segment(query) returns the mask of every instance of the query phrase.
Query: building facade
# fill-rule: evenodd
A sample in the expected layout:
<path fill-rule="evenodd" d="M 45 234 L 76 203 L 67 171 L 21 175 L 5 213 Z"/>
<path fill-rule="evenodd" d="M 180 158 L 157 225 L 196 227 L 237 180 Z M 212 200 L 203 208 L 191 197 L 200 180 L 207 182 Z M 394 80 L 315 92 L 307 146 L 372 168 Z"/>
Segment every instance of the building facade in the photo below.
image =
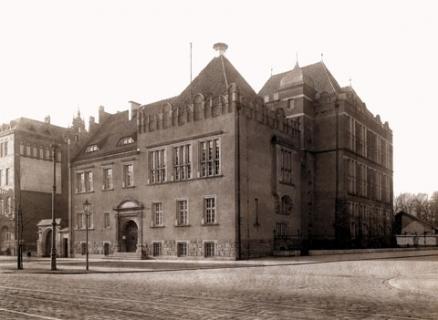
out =
<path fill-rule="evenodd" d="M 38 234 L 38 223 L 43 219 L 51 219 L 52 205 L 52 193 L 54 182 L 54 166 L 56 171 L 55 214 L 59 223 L 58 228 L 68 227 L 68 192 L 69 188 L 68 175 L 68 157 L 70 148 L 67 142 L 68 138 L 79 137 L 80 128 L 74 127 L 68 129 L 56 126 L 50 123 L 51 118 L 47 117 L 44 122 L 25 118 L 19 118 L 1 126 L 0 137 L 0 232 L 0 253 L 5 254 L 16 254 L 17 238 L 22 240 L 24 252 L 36 253 L 42 249 L 37 247 L 51 248 L 51 225 L 44 235 Z M 58 254 L 67 256 L 67 249 L 59 245 Z M 77 144 L 73 141 L 72 148 Z M 43 251 L 43 255 L 50 254 Z M 53 149 L 54 144 L 57 148 Z"/>
<path fill-rule="evenodd" d="M 393 235 L 391 230 L 393 215 L 392 203 L 393 195 L 393 160 L 392 132 L 387 122 L 383 123 L 378 115 L 374 116 L 351 87 L 340 87 L 323 62 L 301 67 L 297 64 L 294 69 L 284 73 L 272 76 L 266 83 L 259 93 L 263 98 L 268 108 L 284 110 L 288 119 L 296 119 L 300 122 L 301 136 L 304 155 L 303 162 L 303 187 L 301 191 L 302 198 L 306 205 L 302 213 L 307 222 L 307 239 L 309 246 L 314 248 L 369 247 L 389 246 Z"/>
<path fill-rule="evenodd" d="M 100 255 L 167 258 L 172 257 L 238 259 L 270 255 L 277 250 L 306 250 L 310 248 L 366 247 L 387 245 L 391 238 L 392 200 L 392 133 L 388 125 L 370 113 L 351 87 L 341 88 L 322 62 L 301 68 L 297 65 L 293 70 L 271 77 L 257 95 L 223 54 L 225 46 L 218 43 L 219 56 L 213 59 L 180 95 L 147 105 L 132 102 L 129 111 L 110 114 L 100 108 L 98 123 L 93 123 L 89 138 L 72 162 L 72 226 L 74 254 L 86 253 L 86 230 L 88 224 L 90 253 Z M 91 213 L 84 212 L 84 201 L 92 203 Z"/>

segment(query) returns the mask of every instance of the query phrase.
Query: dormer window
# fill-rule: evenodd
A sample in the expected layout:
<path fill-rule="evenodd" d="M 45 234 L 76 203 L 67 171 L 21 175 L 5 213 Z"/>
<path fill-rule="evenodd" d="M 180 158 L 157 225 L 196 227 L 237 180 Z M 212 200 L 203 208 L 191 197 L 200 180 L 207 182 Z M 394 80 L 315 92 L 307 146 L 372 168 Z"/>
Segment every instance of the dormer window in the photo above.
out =
<path fill-rule="evenodd" d="M 94 152 L 99 150 L 99 146 L 98 148 L 97 144 L 92 144 L 94 145 L 90 145 L 86 147 L 85 152 L 88 153 Z"/>
<path fill-rule="evenodd" d="M 118 146 L 122 146 L 126 145 L 133 144 L 135 141 L 133 137 L 129 136 L 130 137 L 124 137 L 119 140 L 118 145 Z"/>

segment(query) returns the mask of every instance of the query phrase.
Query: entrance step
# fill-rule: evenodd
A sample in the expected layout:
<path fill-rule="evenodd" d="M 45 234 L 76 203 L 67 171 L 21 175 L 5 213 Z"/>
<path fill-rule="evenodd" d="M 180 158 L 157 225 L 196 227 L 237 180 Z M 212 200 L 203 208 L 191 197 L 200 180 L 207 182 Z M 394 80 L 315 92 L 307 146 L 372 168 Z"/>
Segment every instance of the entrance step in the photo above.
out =
<path fill-rule="evenodd" d="M 111 255 L 105 256 L 105 259 L 120 260 L 141 260 L 142 258 L 141 253 L 133 252 L 117 252 Z"/>
<path fill-rule="evenodd" d="M 282 257 L 299 256 L 301 255 L 301 251 L 299 250 L 277 250 L 273 251 L 273 256 Z"/>

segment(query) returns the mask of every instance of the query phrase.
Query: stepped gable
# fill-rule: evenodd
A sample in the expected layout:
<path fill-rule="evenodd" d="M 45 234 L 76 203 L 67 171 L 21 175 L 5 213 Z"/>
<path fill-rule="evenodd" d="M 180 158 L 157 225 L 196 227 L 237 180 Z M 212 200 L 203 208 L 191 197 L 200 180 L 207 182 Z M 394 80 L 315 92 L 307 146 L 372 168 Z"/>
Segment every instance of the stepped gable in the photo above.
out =
<path fill-rule="evenodd" d="M 135 116 L 130 121 L 128 111 L 113 113 L 101 124 L 94 134 L 90 137 L 81 150 L 75 160 L 81 160 L 93 158 L 99 156 L 114 154 L 134 150 L 137 148 L 137 121 Z M 127 145 L 118 145 L 120 140 L 125 137 L 132 137 L 135 142 Z M 97 145 L 99 149 L 92 152 L 85 152 L 86 148 L 91 145 Z"/>
<path fill-rule="evenodd" d="M 282 80 L 289 78 L 300 80 L 299 70 L 302 73 L 301 81 L 295 83 L 302 83 L 304 82 L 313 87 L 317 92 L 337 93 L 341 91 L 341 89 L 338 83 L 327 68 L 323 62 L 317 62 L 317 63 L 301 67 L 297 66 L 293 69 L 282 73 L 271 76 L 259 92 L 260 96 L 270 95 L 279 91 L 282 89 Z"/>

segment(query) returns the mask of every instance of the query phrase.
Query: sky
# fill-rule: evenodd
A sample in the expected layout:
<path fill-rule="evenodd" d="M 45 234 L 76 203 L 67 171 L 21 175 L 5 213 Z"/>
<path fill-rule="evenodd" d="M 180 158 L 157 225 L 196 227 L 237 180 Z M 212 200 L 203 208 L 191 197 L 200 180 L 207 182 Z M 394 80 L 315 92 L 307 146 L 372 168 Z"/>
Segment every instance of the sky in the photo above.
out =
<path fill-rule="evenodd" d="M 433 98 L 437 83 L 438 69 L 437 18 L 438 2 L 434 1 L 202 1 L 80 1 L 38 1 L 2 0 L 0 4 L 0 124 L 21 116 L 42 120 L 50 114 L 52 123 L 67 127 L 78 109 L 84 117 L 95 116 L 100 105 L 110 112 L 128 109 L 130 99 L 143 104 L 177 95 L 188 85 L 190 78 L 189 42 L 193 43 L 193 73 L 195 77 L 215 55 L 211 45 L 218 41 L 228 43 L 227 57 L 255 90 L 259 91 L 271 74 L 283 72 L 293 68 L 297 58 L 301 66 L 323 60 L 342 87 L 350 83 L 370 110 L 389 123 L 394 135 L 394 193 L 407 192 L 431 192 L 438 189 L 438 148 L 434 141 L 438 136 L 438 104 Z"/>

